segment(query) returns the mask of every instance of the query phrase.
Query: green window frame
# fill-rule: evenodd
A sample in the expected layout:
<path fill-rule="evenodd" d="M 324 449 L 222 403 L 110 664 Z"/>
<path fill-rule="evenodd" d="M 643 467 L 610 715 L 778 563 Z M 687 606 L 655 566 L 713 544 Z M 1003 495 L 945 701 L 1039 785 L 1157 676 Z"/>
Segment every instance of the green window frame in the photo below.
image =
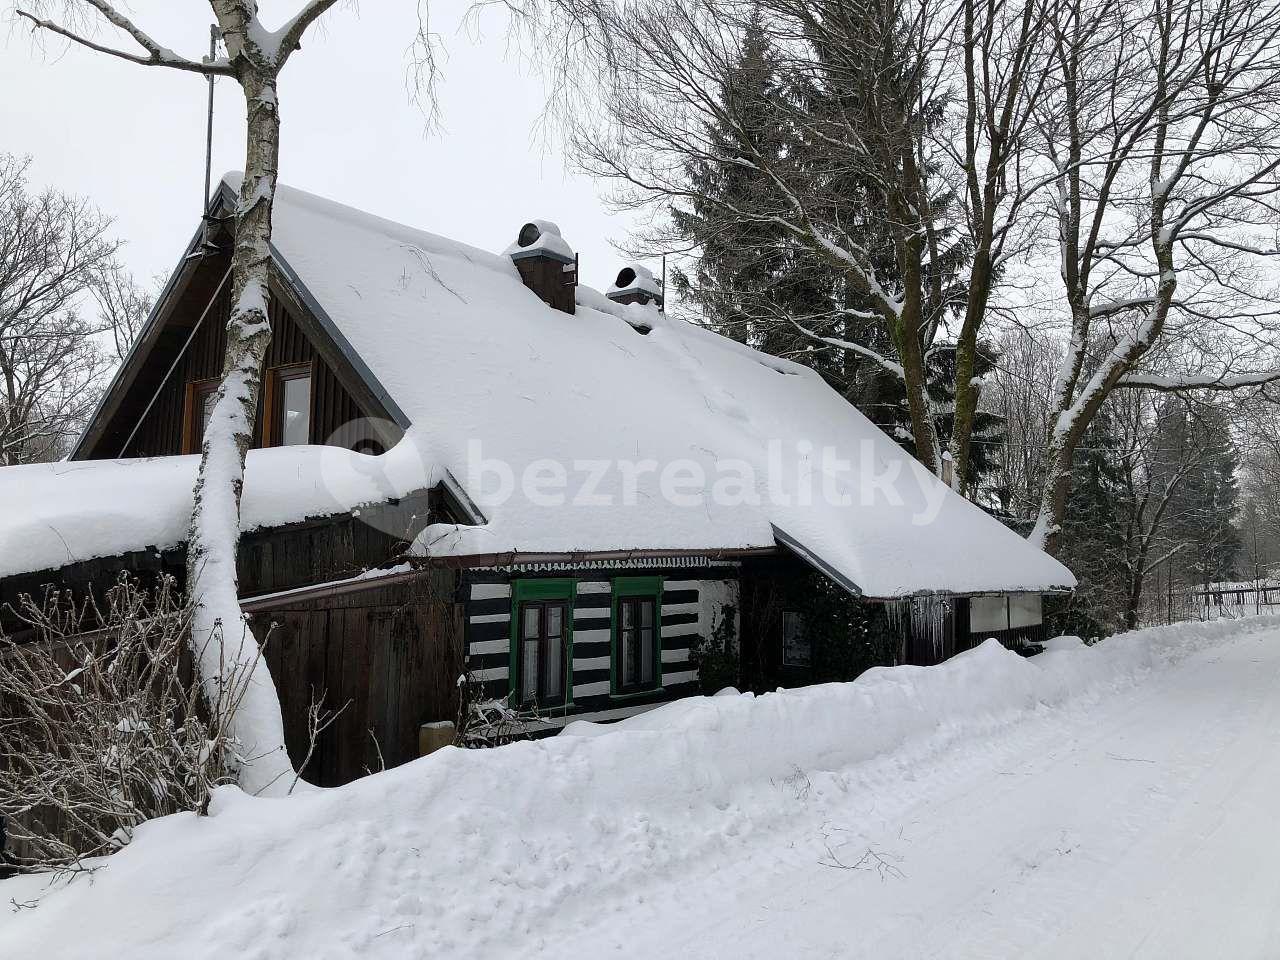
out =
<path fill-rule="evenodd" d="M 651 693 L 662 689 L 662 651 L 661 616 L 663 581 L 661 576 L 615 578 L 612 582 L 611 627 L 611 694 L 617 698 Z M 647 630 L 651 651 L 647 657 L 643 654 Z M 647 679 L 644 675 L 644 666 L 651 666 L 652 674 Z M 645 625 L 647 608 L 650 623 Z"/>
<path fill-rule="evenodd" d="M 564 708 L 572 705 L 573 691 L 573 616 L 576 580 L 568 578 L 516 580 L 512 588 L 508 701 L 513 708 L 524 708 L 536 705 L 540 708 Z M 534 697 L 526 697 L 527 663 L 524 629 L 527 617 L 537 614 L 538 638 L 528 638 L 529 642 L 545 643 L 549 625 L 557 608 L 560 612 L 560 662 L 562 695 L 545 702 L 538 702 L 547 680 L 545 674 L 547 655 L 544 647 L 537 652 L 538 678 L 534 685 Z"/>

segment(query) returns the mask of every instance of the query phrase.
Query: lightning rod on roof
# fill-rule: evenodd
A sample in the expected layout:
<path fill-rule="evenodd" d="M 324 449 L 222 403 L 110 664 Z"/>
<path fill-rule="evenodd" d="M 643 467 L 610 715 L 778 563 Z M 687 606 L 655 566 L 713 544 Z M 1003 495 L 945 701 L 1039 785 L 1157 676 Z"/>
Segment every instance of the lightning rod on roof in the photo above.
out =
<path fill-rule="evenodd" d="M 211 73 L 207 78 L 208 89 L 207 100 L 206 143 L 206 151 L 204 181 L 204 191 L 202 201 L 202 215 L 207 214 L 210 197 L 213 132 L 214 100 L 214 90 L 215 78 Z M 205 63 L 211 63 L 215 60 L 219 35 L 216 24 L 210 24 L 210 39 L 209 56 Z"/>
<path fill-rule="evenodd" d="M 662 271 L 661 284 L 662 300 L 659 306 L 659 310 L 665 313 L 665 308 L 667 292 L 666 286 L 667 274 L 667 255 L 664 253 L 662 257 Z"/>

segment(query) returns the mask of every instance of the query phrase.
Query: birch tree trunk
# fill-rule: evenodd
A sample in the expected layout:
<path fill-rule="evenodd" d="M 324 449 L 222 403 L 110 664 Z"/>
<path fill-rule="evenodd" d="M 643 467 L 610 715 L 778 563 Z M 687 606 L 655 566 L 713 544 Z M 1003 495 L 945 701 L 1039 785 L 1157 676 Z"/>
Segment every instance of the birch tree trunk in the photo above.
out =
<path fill-rule="evenodd" d="M 245 167 L 236 214 L 235 243 L 232 261 L 232 301 L 222 379 L 205 433 L 191 516 L 186 580 L 193 605 L 192 630 L 200 676 L 209 703 L 225 703 L 224 677 L 248 677 L 230 728 L 242 745 L 241 787 L 254 793 L 289 787 L 294 774 L 285 746 L 280 701 L 257 639 L 240 611 L 236 563 L 245 460 L 253 438 L 264 361 L 271 339 L 268 311 L 271 217 L 277 177 L 280 127 L 275 77 L 246 65 L 239 72 L 247 110 L 247 143 Z"/>
<path fill-rule="evenodd" d="M 65 38 L 92 51 L 140 65 L 235 79 L 242 89 L 246 104 L 246 160 L 238 205 L 232 266 L 232 306 L 221 382 L 205 433 L 189 531 L 187 588 L 193 604 L 191 641 L 199 678 L 211 709 L 225 712 L 228 733 L 240 743 L 240 783 L 249 793 L 287 793 L 296 780 L 285 746 L 279 697 L 256 639 L 240 609 L 236 563 L 246 456 L 254 433 L 264 359 L 271 340 L 268 306 L 272 206 L 277 182 L 281 129 L 276 92 L 278 77 L 309 27 L 338 0 L 304 0 L 278 30 L 267 30 L 259 20 L 257 0 L 209 0 L 227 57 L 194 61 L 159 43 L 110 0 L 88 0 L 103 20 L 142 51 L 108 46 L 44 15 L 56 6 L 66 10 L 71 24 L 78 23 L 79 6 L 66 0 L 30 0 L 29 8 L 14 11 L 35 28 Z M 414 49 L 431 50 L 423 25 Z"/>

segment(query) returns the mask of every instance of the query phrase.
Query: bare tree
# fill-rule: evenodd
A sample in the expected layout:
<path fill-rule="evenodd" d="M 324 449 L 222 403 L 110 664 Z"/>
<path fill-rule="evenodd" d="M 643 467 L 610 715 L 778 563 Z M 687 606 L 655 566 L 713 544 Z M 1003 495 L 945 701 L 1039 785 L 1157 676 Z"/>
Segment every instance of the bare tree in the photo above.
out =
<path fill-rule="evenodd" d="M 111 261 L 119 245 L 108 234 L 110 221 L 84 200 L 49 190 L 33 196 L 26 184 L 28 161 L 0 153 L 0 465 L 54 459 L 61 455 L 92 407 L 101 376 L 108 364 L 95 343 L 103 324 L 81 316 L 82 299 L 104 265 Z"/>
<path fill-rule="evenodd" d="M 1160 413 L 1154 397 L 1147 391 L 1122 391 L 1109 399 L 1120 451 L 1119 470 L 1125 494 L 1120 500 L 1122 522 L 1120 567 L 1125 575 L 1123 621 L 1128 630 L 1138 627 L 1147 581 L 1160 569 L 1171 564 L 1189 545 L 1175 533 L 1178 525 L 1189 520 L 1187 502 L 1180 496 L 1189 478 L 1205 467 L 1213 451 L 1207 430 L 1190 430 L 1185 442 L 1176 449 L 1167 448 L 1168 434 L 1160 429 Z"/>
<path fill-rule="evenodd" d="M 1251 549 L 1255 567 L 1262 570 L 1268 569 L 1268 561 L 1280 560 L 1280 412 L 1273 401 L 1264 399 L 1243 404 L 1240 413 L 1241 425 L 1242 480 L 1249 510 L 1248 527 L 1244 532 Z"/>
<path fill-rule="evenodd" d="M 1069 494 L 1074 452 L 1090 421 L 1113 391 L 1124 387 L 1163 390 L 1250 388 L 1280 378 L 1274 345 L 1277 316 L 1263 280 L 1263 263 L 1277 254 L 1272 233 L 1280 185 L 1280 7 L 1272 3 L 1163 0 L 1141 6 L 1111 0 L 1061 0 L 1052 19 L 1054 82 L 1037 121 L 1057 178 L 1054 205 L 1065 306 L 1069 315 L 1068 349 L 1055 377 L 1053 416 L 1044 457 L 1045 481 L 1033 539 L 1052 553 L 1057 547 Z"/>
<path fill-rule="evenodd" d="M 119 362 L 124 360 L 141 330 L 153 306 L 153 297 L 142 289 L 119 261 L 113 259 L 99 270 L 90 288 L 100 316 L 110 336 L 114 356 Z"/>
<path fill-rule="evenodd" d="M 1062 349 L 1054 338 L 1041 335 L 1036 331 L 1016 327 L 1005 332 L 997 342 L 999 357 L 983 395 L 983 408 L 1001 418 L 1002 432 L 990 481 L 992 506 L 1009 522 L 1023 531 L 1029 529 L 1036 515 L 1041 496 L 1043 447 L 1051 419 L 1053 374 L 1060 363 Z"/>

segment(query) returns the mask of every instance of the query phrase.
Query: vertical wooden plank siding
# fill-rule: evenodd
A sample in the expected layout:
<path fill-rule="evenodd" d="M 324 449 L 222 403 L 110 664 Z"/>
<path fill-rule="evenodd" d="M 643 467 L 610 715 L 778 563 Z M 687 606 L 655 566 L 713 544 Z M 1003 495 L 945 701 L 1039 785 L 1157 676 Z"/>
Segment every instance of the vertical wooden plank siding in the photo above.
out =
<path fill-rule="evenodd" d="M 455 571 L 425 571 L 420 581 L 301 601 L 281 600 L 281 607 L 255 613 L 253 622 L 267 638 L 265 656 L 281 697 L 287 746 L 294 764 L 301 764 L 309 746 L 308 711 L 313 701 L 340 715 L 320 737 L 304 778 L 324 786 L 340 785 L 372 771 L 405 763 L 418 757 L 418 728 L 424 723 L 456 718 L 456 678 L 461 669 L 463 633 L 462 606 L 454 601 Z"/>
<path fill-rule="evenodd" d="M 225 327 L 230 313 L 230 292 L 224 288 L 172 374 L 156 395 L 150 411 L 142 420 L 133 438 L 123 451 L 107 451 L 108 455 L 137 456 L 175 455 L 183 452 L 184 419 L 187 411 L 188 383 L 220 377 L 225 349 Z M 279 299 L 272 297 L 269 308 L 273 334 L 266 361 L 266 368 L 308 363 L 313 365 L 311 442 L 351 446 L 363 438 L 351 424 L 368 416 L 341 383 L 332 369 L 322 360 L 293 315 Z M 260 401 L 254 447 L 261 446 L 266 394 L 265 388 Z"/>

